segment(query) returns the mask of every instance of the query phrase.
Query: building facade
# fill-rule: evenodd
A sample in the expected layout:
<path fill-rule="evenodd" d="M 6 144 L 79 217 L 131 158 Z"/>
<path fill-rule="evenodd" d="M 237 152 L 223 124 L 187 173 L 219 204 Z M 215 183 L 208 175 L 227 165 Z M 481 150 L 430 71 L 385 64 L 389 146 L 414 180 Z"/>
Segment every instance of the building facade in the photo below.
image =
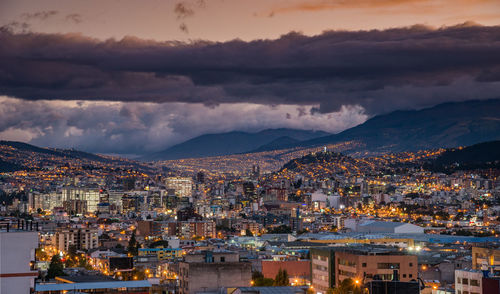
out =
<path fill-rule="evenodd" d="M 192 178 L 188 177 L 168 177 L 165 181 L 166 188 L 175 190 L 175 193 L 177 197 L 191 197 L 192 195 L 192 188 L 193 182 Z"/>
<path fill-rule="evenodd" d="M 311 263 L 312 285 L 318 293 L 325 293 L 329 288 L 333 288 L 345 279 L 351 278 L 361 284 L 374 280 L 397 280 L 406 282 L 418 279 L 418 261 L 417 256 L 404 254 L 402 251 L 392 249 L 373 246 L 349 246 L 351 247 L 327 248 L 315 248 L 311 249 Z"/>
<path fill-rule="evenodd" d="M 179 263 L 179 280 L 180 282 L 179 293 L 184 294 L 190 294 L 202 292 L 212 292 L 219 291 L 222 287 L 229 288 L 250 286 L 252 273 L 251 268 L 251 263 L 247 262 L 240 262 L 238 253 L 232 252 L 217 252 L 207 251 L 202 253 L 186 255 L 184 262 Z"/>
<path fill-rule="evenodd" d="M 455 270 L 455 288 L 456 294 L 483 294 L 482 287 L 482 283 L 483 273 L 479 271 L 475 270 Z"/>
<path fill-rule="evenodd" d="M 98 247 L 98 233 L 96 229 L 80 228 L 58 228 L 55 235 L 55 245 L 58 250 L 67 252 L 70 245 L 71 246 L 75 246 L 77 250 L 88 250 L 93 249 Z"/>
<path fill-rule="evenodd" d="M 34 280 L 38 275 L 38 271 L 33 270 L 32 265 L 35 260 L 35 250 L 38 246 L 38 236 L 37 232 L 29 231 L 0 231 L 0 293 L 13 293 L 26 294 L 31 293 L 31 289 L 34 289 Z"/>

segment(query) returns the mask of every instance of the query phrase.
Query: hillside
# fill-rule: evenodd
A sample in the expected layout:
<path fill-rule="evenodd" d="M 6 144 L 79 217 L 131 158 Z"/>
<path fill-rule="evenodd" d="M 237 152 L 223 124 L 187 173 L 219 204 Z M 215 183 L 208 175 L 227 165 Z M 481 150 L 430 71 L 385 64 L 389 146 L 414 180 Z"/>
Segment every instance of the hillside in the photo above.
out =
<path fill-rule="evenodd" d="M 373 117 L 362 124 L 337 134 L 300 142 L 285 146 L 279 148 L 306 147 L 318 146 L 353 140 L 361 143 L 361 148 L 352 151 L 365 151 L 379 153 L 409 151 L 438 148 L 445 148 L 472 145 L 478 143 L 500 139 L 500 99 L 493 100 L 471 101 L 441 104 L 434 107 L 420 110 L 398 111 L 383 115 Z"/>
<path fill-rule="evenodd" d="M 92 167 L 96 168 L 104 166 L 128 167 L 132 166 L 144 170 L 149 168 L 137 162 L 120 158 L 114 158 L 85 152 L 72 149 L 61 149 L 45 148 L 39 147 L 25 143 L 13 141 L 0 141 L 0 172 L 12 172 L 20 170 L 37 170 L 49 166 L 62 166 L 70 163 L 74 165 Z"/>
<path fill-rule="evenodd" d="M 500 168 L 500 141 L 493 141 L 489 142 L 485 142 L 462 148 L 455 148 L 447 150 L 434 160 L 430 161 L 426 166 L 426 168 L 436 171 L 449 172 L 460 170 L 468 170 L 492 168 Z"/>
<path fill-rule="evenodd" d="M 268 144 L 273 144 L 274 148 L 279 148 L 283 145 L 311 139 L 328 135 L 328 133 L 320 131 L 298 130 L 281 128 L 283 129 L 269 129 L 254 133 L 237 131 L 218 134 L 208 134 L 196 137 L 180 144 L 175 145 L 165 150 L 143 157 L 144 160 L 167 160 L 187 158 L 196 158 L 227 155 L 248 152 L 259 148 Z"/>

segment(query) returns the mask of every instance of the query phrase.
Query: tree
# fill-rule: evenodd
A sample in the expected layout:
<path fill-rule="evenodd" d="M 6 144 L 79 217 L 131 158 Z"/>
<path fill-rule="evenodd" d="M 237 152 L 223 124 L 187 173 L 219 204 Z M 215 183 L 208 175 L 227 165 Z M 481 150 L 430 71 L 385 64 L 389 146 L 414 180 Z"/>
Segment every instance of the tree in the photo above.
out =
<path fill-rule="evenodd" d="M 52 279 L 56 277 L 57 276 L 64 276 L 65 274 L 63 271 L 64 267 L 62 262 L 58 254 L 57 254 L 52 257 L 51 262 L 49 266 L 46 278 L 48 279 Z"/>
<path fill-rule="evenodd" d="M 127 250 L 131 255 L 136 256 L 138 255 L 138 243 L 136 239 L 136 236 L 135 229 L 132 233 L 127 249 Z"/>
<path fill-rule="evenodd" d="M 363 292 L 359 284 L 361 282 L 357 281 L 357 282 L 349 278 L 348 279 L 344 279 L 339 285 L 339 286 L 334 289 L 333 288 L 332 294 L 362 294 Z"/>
<path fill-rule="evenodd" d="M 68 248 L 68 252 L 67 257 L 64 263 L 66 268 L 71 267 L 78 266 L 77 249 L 76 245 L 69 245 Z"/>
<path fill-rule="evenodd" d="M 78 262 L 78 267 L 81 267 L 86 269 L 91 271 L 92 267 L 88 262 L 86 258 L 87 257 L 81 257 Z"/>
<path fill-rule="evenodd" d="M 275 278 L 274 282 L 274 286 L 289 286 L 289 277 L 287 271 L 280 268 Z"/>
<path fill-rule="evenodd" d="M 254 281 L 254 286 L 259 287 L 270 287 L 274 285 L 274 280 L 270 278 L 262 278 Z"/>
<path fill-rule="evenodd" d="M 252 276 L 253 286 L 258 287 L 268 287 L 273 286 L 274 282 L 274 280 L 269 278 L 265 278 L 261 272 L 255 271 L 253 273 L 252 271 Z"/>

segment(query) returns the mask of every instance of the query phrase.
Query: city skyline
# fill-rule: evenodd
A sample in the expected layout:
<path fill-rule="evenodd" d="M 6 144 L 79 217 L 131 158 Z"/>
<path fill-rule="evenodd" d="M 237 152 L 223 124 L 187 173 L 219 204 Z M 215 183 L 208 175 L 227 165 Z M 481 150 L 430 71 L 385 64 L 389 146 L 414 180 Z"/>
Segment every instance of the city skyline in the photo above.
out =
<path fill-rule="evenodd" d="M 446 1 L 331 1 L 251 1 L 152 1 L 140 6 L 133 1 L 86 3 L 75 1 L 6 1 L 1 4 L 0 56 L 2 60 L 0 82 L 0 138 L 50 147 L 82 149 L 91 152 L 111 154 L 141 154 L 159 151 L 199 135 L 239 130 L 252 132 L 272 128 L 308 129 L 337 133 L 362 123 L 373 116 L 397 110 L 420 109 L 446 102 L 499 98 L 500 94 L 498 76 L 500 43 L 496 1 L 461 1 L 450 7 Z"/>

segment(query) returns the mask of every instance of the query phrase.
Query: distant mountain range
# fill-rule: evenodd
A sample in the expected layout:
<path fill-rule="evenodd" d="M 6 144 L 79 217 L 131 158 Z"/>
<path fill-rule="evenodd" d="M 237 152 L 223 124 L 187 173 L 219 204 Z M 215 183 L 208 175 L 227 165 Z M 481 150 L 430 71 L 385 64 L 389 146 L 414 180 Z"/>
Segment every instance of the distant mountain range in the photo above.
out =
<path fill-rule="evenodd" d="M 296 148 L 309 148 L 349 141 L 355 141 L 359 143 L 357 148 L 348 151 L 351 153 L 356 152 L 383 153 L 463 146 L 500 139 L 500 99 L 446 103 L 420 110 L 396 111 L 388 114 L 376 116 L 357 126 L 336 134 L 288 129 L 275 129 L 265 130 L 257 133 L 235 132 L 203 135 L 174 146 L 160 152 L 143 157 L 142 160 L 163 160 L 187 158 L 194 158 L 242 153 L 249 153 Z"/>
<path fill-rule="evenodd" d="M 166 160 L 186 158 L 196 158 L 234 154 L 241 153 L 261 151 L 260 149 L 280 149 L 280 146 L 326 136 L 331 134 L 321 131 L 300 130 L 281 128 L 279 129 L 268 129 L 254 133 L 237 131 L 218 134 L 207 134 L 199 136 L 177 145 L 175 145 L 165 150 L 149 155 L 143 157 L 142 160 Z"/>
<path fill-rule="evenodd" d="M 465 146 L 487 141 L 500 140 L 500 99 L 489 100 L 458 102 L 441 104 L 428 109 L 404 111 L 397 111 L 384 115 L 376 116 L 357 126 L 337 134 L 300 142 L 285 147 L 311 147 L 347 141 L 357 141 L 365 145 L 357 150 L 381 153 L 389 152 L 410 151 L 426 149 Z"/>
<path fill-rule="evenodd" d="M 400 111 L 373 117 L 362 124 L 337 134 L 331 134 L 320 131 L 285 129 L 269 129 L 254 133 L 237 131 L 219 134 L 208 134 L 197 137 L 159 152 L 142 157 L 143 160 L 165 160 L 187 158 L 196 158 L 234 154 L 265 152 L 276 150 L 284 151 L 289 150 L 298 151 L 346 142 L 354 142 L 353 147 L 342 151 L 349 154 L 382 153 L 468 146 L 483 142 L 500 140 L 500 99 L 446 103 L 422 110 Z M 2 156 L 5 152 L 24 153 L 17 158 L 28 160 L 31 153 L 44 155 L 44 161 L 50 161 L 50 156 L 61 158 L 80 158 L 87 161 L 105 162 L 116 161 L 115 158 L 69 149 L 42 148 L 20 142 L 0 141 L 0 170 L 9 171 L 23 169 L 27 162 L 9 160 L 10 156 Z M 116 162 L 127 165 L 141 164 L 134 161 Z"/>

